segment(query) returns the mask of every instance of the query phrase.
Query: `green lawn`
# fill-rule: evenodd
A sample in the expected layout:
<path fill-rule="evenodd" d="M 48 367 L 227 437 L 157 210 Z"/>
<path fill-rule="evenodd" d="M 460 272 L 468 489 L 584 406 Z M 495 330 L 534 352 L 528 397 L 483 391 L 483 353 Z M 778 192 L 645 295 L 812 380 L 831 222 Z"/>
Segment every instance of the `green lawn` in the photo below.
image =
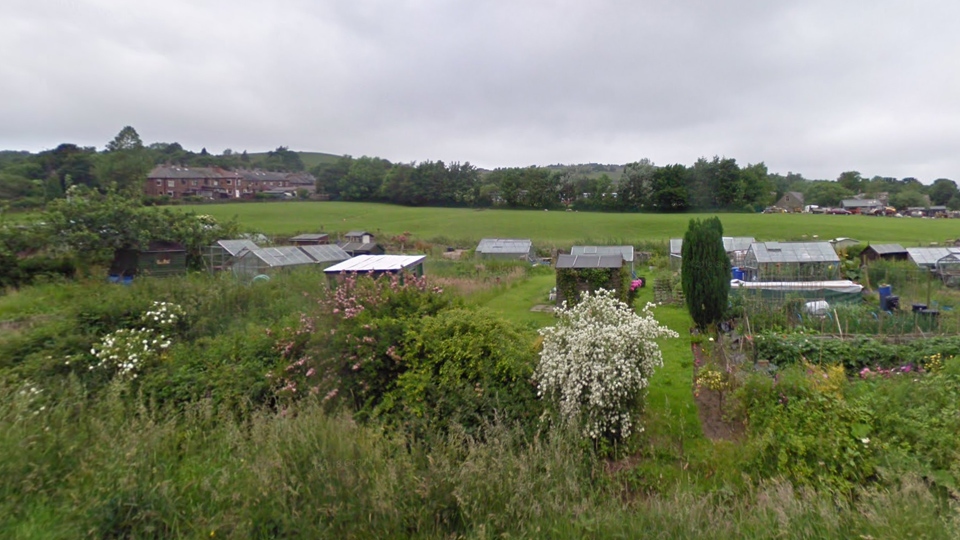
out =
<path fill-rule="evenodd" d="M 308 231 L 343 232 L 354 229 L 364 229 L 384 235 L 394 235 L 409 231 L 417 238 L 469 244 L 483 237 L 531 237 L 540 245 L 566 246 L 579 242 L 637 242 L 682 236 L 690 219 L 705 217 L 712 214 L 629 214 L 555 211 L 483 210 L 456 208 L 421 208 L 369 203 L 323 202 L 278 202 L 274 203 L 214 204 L 181 207 L 225 219 L 237 217 L 242 225 L 268 234 L 287 235 Z M 796 214 L 720 214 L 726 235 L 753 236 L 761 240 L 798 240 L 804 236 L 825 239 L 843 236 L 871 242 L 899 242 L 909 245 L 931 242 L 943 242 L 960 237 L 960 221 L 944 219 L 892 218 Z"/>

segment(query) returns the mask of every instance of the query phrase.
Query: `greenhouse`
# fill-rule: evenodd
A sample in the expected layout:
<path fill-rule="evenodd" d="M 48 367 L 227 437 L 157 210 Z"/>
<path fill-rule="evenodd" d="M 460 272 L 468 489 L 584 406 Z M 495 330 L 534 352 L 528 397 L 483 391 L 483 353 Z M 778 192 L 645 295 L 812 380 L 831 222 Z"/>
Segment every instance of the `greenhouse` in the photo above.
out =
<path fill-rule="evenodd" d="M 839 279 L 840 259 L 829 242 L 754 242 L 745 255 L 741 268 L 745 281 L 823 281 Z"/>

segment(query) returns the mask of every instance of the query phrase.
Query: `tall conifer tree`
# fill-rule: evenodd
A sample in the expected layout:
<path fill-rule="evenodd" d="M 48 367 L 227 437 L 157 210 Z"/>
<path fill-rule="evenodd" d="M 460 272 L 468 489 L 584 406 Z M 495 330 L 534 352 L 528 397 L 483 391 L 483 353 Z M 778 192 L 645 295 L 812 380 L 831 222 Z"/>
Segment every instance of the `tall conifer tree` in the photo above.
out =
<path fill-rule="evenodd" d="M 731 266 L 723 245 L 723 229 L 719 218 L 715 217 L 703 220 L 692 219 L 683 240 L 681 282 L 687 306 L 692 318 L 699 328 L 706 329 L 712 324 L 720 320 L 727 306 L 730 286 Z"/>

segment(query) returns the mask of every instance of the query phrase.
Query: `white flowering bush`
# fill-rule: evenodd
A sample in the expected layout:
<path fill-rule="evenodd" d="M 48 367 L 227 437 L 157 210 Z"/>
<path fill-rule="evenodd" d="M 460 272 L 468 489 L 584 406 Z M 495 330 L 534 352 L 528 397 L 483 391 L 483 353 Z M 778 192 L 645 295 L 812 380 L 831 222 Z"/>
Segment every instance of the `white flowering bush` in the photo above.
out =
<path fill-rule="evenodd" d="M 536 374 L 540 397 L 557 400 L 561 416 L 567 421 L 579 423 L 585 436 L 592 438 L 626 438 L 637 429 L 636 415 L 642 394 L 654 369 L 662 365 L 662 354 L 655 340 L 662 337 L 677 337 L 678 333 L 658 324 L 651 312 L 652 304 L 647 304 L 640 316 L 626 304 L 616 299 L 613 292 L 601 289 L 592 294 L 584 293 L 578 304 L 568 308 L 565 302 L 557 311 L 559 322 L 554 326 L 542 329 L 543 342 Z"/>
<path fill-rule="evenodd" d="M 171 345 L 172 341 L 163 331 L 175 329 L 184 319 L 185 313 L 181 306 L 172 303 L 156 301 L 151 308 L 142 315 L 141 320 L 144 326 L 140 328 L 119 329 L 103 337 L 97 346 L 93 347 L 90 352 L 98 362 L 89 366 L 90 370 L 100 369 L 108 371 L 118 378 L 126 380 L 135 379 L 144 367 L 158 360 L 163 352 Z"/>
<path fill-rule="evenodd" d="M 173 331 L 185 319 L 185 312 L 182 307 L 174 303 L 159 301 L 154 301 L 150 309 L 143 314 L 142 320 L 145 325 L 160 331 Z"/>

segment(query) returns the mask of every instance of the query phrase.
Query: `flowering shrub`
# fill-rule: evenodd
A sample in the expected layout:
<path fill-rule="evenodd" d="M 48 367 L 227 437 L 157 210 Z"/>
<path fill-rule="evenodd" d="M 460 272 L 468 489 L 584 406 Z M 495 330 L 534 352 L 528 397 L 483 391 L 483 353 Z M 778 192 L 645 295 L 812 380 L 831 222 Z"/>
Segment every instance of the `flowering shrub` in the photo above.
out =
<path fill-rule="evenodd" d="M 575 307 L 568 308 L 565 302 L 557 311 L 558 325 L 542 329 L 543 342 L 536 374 L 540 396 L 556 400 L 562 417 L 568 421 L 580 423 L 584 435 L 593 439 L 627 437 L 635 430 L 637 408 L 649 378 L 655 368 L 662 365 L 662 356 L 655 340 L 662 337 L 677 337 L 676 333 L 658 324 L 650 310 L 652 305 L 648 304 L 640 315 L 614 297 L 612 292 L 602 289 L 593 294 L 585 293 Z"/>
<path fill-rule="evenodd" d="M 338 396 L 352 400 L 354 408 L 361 418 L 370 415 L 399 377 L 409 367 L 404 365 L 400 348 L 410 327 L 423 319 L 436 314 L 450 305 L 450 300 L 439 287 L 430 287 L 425 278 L 408 275 L 359 276 L 347 274 L 341 276 L 335 290 L 320 301 L 321 312 L 325 315 L 324 322 L 329 324 L 329 330 L 324 330 L 325 354 L 304 361 L 290 370 L 303 373 L 302 381 L 311 368 L 315 370 L 311 375 L 320 374 L 331 379 L 323 385 L 316 379 L 311 379 L 310 391 L 317 392 L 323 390 L 324 398 L 329 401 Z M 291 358 L 292 366 L 304 357 Z"/>
<path fill-rule="evenodd" d="M 154 301 L 150 310 L 144 313 L 141 319 L 144 324 L 149 327 L 159 331 L 173 331 L 185 321 L 185 312 L 181 306 L 174 303 L 159 301 Z"/>
<path fill-rule="evenodd" d="M 141 316 L 142 327 L 119 329 L 103 337 L 99 343 L 89 351 L 97 359 L 97 363 L 89 366 L 89 370 L 104 370 L 121 379 L 135 379 L 145 366 L 158 360 L 163 352 L 171 345 L 171 340 L 163 331 L 173 329 L 184 320 L 185 312 L 178 304 L 157 301 L 153 303 L 152 307 Z"/>

